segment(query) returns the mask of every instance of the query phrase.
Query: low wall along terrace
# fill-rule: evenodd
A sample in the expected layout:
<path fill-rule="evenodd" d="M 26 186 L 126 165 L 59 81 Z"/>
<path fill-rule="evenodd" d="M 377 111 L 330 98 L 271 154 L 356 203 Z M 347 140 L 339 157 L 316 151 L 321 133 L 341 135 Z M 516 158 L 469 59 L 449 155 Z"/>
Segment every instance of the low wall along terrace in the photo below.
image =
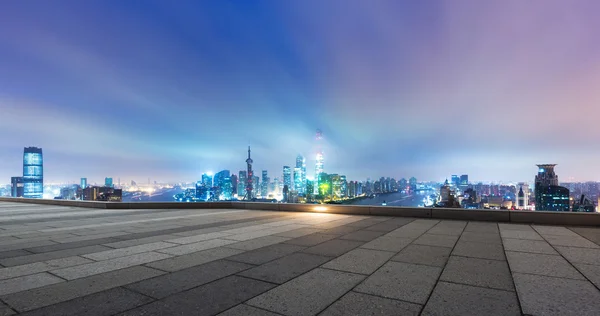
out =
<path fill-rule="evenodd" d="M 12 198 L 0 197 L 0 201 L 9 202 L 89 208 L 114 209 L 236 209 L 291 212 L 309 212 L 357 215 L 411 217 L 459 220 L 505 222 L 531 224 L 586 226 L 600 226 L 600 213 L 595 213 L 543 212 L 539 211 L 480 210 L 433 208 L 397 207 L 379 206 L 368 206 L 309 204 L 269 203 L 247 202 L 212 202 L 194 203 L 172 202 L 134 202 L 126 203 L 83 201 Z"/>

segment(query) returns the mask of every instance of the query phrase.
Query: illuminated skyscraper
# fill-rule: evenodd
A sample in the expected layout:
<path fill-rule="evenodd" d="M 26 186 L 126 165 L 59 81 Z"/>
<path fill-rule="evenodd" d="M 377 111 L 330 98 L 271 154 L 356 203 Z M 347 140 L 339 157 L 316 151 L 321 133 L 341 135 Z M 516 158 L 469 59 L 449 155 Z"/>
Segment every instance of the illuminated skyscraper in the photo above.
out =
<path fill-rule="evenodd" d="M 85 189 L 88 185 L 87 184 L 87 178 L 81 178 L 80 183 L 81 189 Z"/>
<path fill-rule="evenodd" d="M 291 172 L 291 168 L 288 166 L 284 166 L 283 169 L 283 185 L 286 186 L 287 184 L 288 189 L 291 190 L 292 188 Z"/>
<path fill-rule="evenodd" d="M 315 183 L 316 181 L 315 190 L 315 194 L 318 194 L 318 188 L 320 184 L 320 180 L 319 175 L 323 173 L 324 171 L 324 156 L 321 143 L 322 141 L 323 135 L 321 130 L 317 129 L 316 134 L 317 150 L 316 154 L 315 175 Z"/>
<path fill-rule="evenodd" d="M 237 189 L 238 199 L 242 199 L 245 195 L 246 194 L 247 178 L 247 171 L 242 171 L 239 171 L 238 181 L 238 185 Z"/>
<path fill-rule="evenodd" d="M 538 173 L 535 178 L 535 209 L 538 211 L 570 211 L 569 189 L 558 185 L 558 177 L 554 171 L 555 164 L 539 164 L 538 167 Z"/>
<path fill-rule="evenodd" d="M 251 150 L 249 145 L 248 148 L 248 157 L 246 161 L 247 165 L 247 172 L 246 193 L 244 199 L 249 200 L 254 198 L 255 196 L 255 191 L 253 194 L 253 189 L 258 187 L 258 181 L 254 181 L 255 176 L 254 176 L 252 167 L 253 161 L 251 158 Z"/>
<path fill-rule="evenodd" d="M 415 190 L 417 186 L 417 179 L 415 177 L 411 177 L 409 180 L 409 185 L 411 190 Z"/>
<path fill-rule="evenodd" d="M 302 155 L 298 155 L 296 159 L 296 167 L 294 170 L 294 182 L 295 190 L 300 194 L 305 194 L 306 192 L 306 161 L 305 159 Z M 298 178 L 297 179 L 296 174 L 298 174 Z M 297 167 L 298 171 L 295 171 Z"/>
<path fill-rule="evenodd" d="M 113 188 L 114 184 L 113 186 L 113 178 L 108 177 L 106 178 L 105 179 L 105 187 Z"/>
<path fill-rule="evenodd" d="M 23 196 L 26 198 L 43 198 L 43 156 L 41 148 L 33 147 L 24 147 L 23 170 L 23 177 L 24 191 Z"/>
<path fill-rule="evenodd" d="M 202 179 L 201 181 L 203 186 L 208 187 L 206 188 L 211 188 L 213 185 L 213 177 L 212 173 L 205 173 L 202 175 Z"/>
<path fill-rule="evenodd" d="M 238 184 L 238 178 L 235 174 L 231 174 L 231 178 L 232 194 L 233 195 L 237 194 Z"/>
<path fill-rule="evenodd" d="M 14 197 L 23 197 L 24 193 L 24 188 L 23 177 L 11 177 L 11 196 Z"/>
<path fill-rule="evenodd" d="M 215 174 L 214 179 L 214 187 L 216 187 L 216 199 L 221 200 L 230 200 L 232 197 L 232 188 L 230 172 L 229 170 L 223 170 Z"/>
<path fill-rule="evenodd" d="M 261 196 L 262 198 L 266 198 L 268 195 L 268 193 L 269 179 L 267 170 L 263 170 L 262 173 L 262 180 L 260 188 L 261 188 Z"/>

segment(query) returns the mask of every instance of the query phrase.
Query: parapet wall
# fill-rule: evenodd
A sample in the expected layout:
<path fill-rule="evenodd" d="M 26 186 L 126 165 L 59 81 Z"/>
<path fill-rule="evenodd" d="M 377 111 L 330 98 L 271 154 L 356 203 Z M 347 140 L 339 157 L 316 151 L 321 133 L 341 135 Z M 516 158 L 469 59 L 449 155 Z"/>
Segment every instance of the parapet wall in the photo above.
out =
<path fill-rule="evenodd" d="M 329 213 L 355 215 L 412 217 L 457 220 L 505 222 L 529 224 L 565 225 L 576 226 L 600 226 L 600 213 L 581 213 L 526 211 L 456 209 L 438 208 L 426 208 L 379 206 L 365 206 L 314 204 L 261 203 L 255 202 L 208 202 L 196 203 L 174 202 L 104 202 L 13 198 L 0 197 L 0 202 L 9 202 L 89 208 L 110 209 L 236 209 L 270 211 L 301 212 Z"/>

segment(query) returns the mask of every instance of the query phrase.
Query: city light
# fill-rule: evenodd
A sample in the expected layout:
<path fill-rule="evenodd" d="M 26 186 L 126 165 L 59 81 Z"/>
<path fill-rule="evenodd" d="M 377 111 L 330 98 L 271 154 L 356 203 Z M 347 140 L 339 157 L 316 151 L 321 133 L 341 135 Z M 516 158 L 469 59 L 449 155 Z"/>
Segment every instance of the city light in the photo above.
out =
<path fill-rule="evenodd" d="M 314 211 L 321 212 L 326 212 L 327 210 L 327 208 L 323 206 L 316 206 L 315 208 L 314 206 Z"/>

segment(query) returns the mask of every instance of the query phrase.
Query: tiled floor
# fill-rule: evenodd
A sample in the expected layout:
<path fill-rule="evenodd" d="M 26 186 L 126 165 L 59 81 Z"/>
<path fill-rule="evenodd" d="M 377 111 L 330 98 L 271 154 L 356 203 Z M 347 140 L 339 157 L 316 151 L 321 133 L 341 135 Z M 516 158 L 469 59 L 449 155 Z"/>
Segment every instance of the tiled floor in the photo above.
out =
<path fill-rule="evenodd" d="M 356 216 L 328 214 L 206 209 L 202 210 L 106 210 L 8 203 L 0 203 L 0 315 L 237 315 L 600 315 L 600 228 L 557 227 L 424 219 Z"/>

